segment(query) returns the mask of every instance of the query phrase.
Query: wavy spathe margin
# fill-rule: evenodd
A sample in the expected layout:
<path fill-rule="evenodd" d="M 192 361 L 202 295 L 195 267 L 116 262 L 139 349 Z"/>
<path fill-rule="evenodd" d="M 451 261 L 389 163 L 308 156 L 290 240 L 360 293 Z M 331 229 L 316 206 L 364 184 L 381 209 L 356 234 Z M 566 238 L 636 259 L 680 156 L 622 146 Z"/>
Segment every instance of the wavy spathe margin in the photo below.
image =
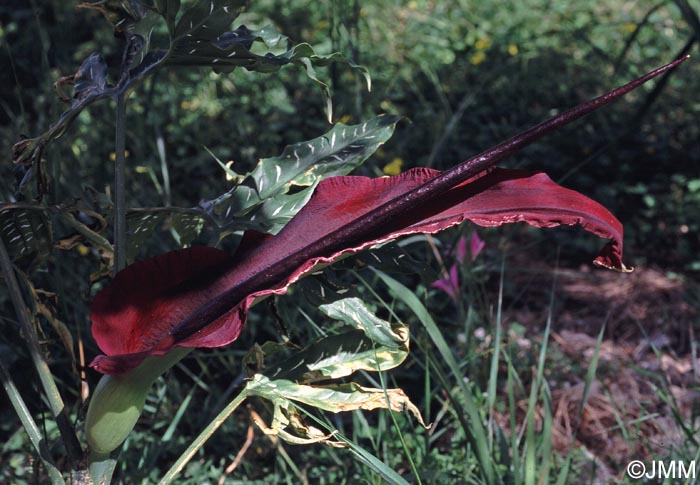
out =
<path fill-rule="evenodd" d="M 395 177 L 371 178 L 350 176 L 329 178 L 321 182 L 308 204 L 275 237 L 248 232 L 234 256 L 213 248 L 196 248 L 174 251 L 134 264 L 118 274 L 114 281 L 96 296 L 92 309 L 93 336 L 105 355 L 96 358 L 90 366 L 103 373 L 117 374 L 137 366 L 147 355 L 161 355 L 176 347 L 221 347 L 237 339 L 244 324 L 248 310 L 255 300 L 271 294 L 282 294 L 292 284 L 319 264 L 328 264 L 343 256 L 408 234 L 437 232 L 466 220 L 482 226 L 497 226 L 505 223 L 524 222 L 537 227 L 553 227 L 559 225 L 577 225 L 594 234 L 611 240 L 596 258 L 596 264 L 622 271 L 630 271 L 622 262 L 622 225 L 606 208 L 581 194 L 557 185 L 544 174 L 516 170 L 494 169 L 466 181 L 411 212 L 399 215 L 381 229 L 327 253 L 314 255 L 300 265 L 284 267 L 295 255 L 349 223 L 437 177 L 441 172 L 428 169 L 414 169 Z M 261 273 L 271 275 L 264 288 L 245 288 L 250 280 Z M 245 294 L 234 302 L 235 294 Z M 285 273 L 280 280 L 274 275 Z"/>
<path fill-rule="evenodd" d="M 117 275 L 113 283 L 97 295 L 91 311 L 95 340 L 106 355 L 97 357 L 90 366 L 104 373 L 121 373 L 138 365 L 146 356 L 163 354 L 176 347 L 216 347 L 228 344 L 237 338 L 244 324 L 248 309 L 257 298 L 274 293 L 283 293 L 287 287 L 318 264 L 331 262 L 346 253 L 352 253 L 406 234 L 436 232 L 467 219 L 483 226 L 524 221 L 538 227 L 579 224 L 589 232 L 612 239 L 593 262 L 597 265 L 622 271 L 632 271 L 622 263 L 622 225 L 604 207 L 582 195 L 554 184 L 546 175 L 499 169 L 485 170 L 543 136 L 605 105 L 686 60 L 685 56 L 592 100 L 570 109 L 523 132 L 441 173 L 426 169 L 416 169 L 393 178 L 335 177 L 321 182 L 308 204 L 274 237 L 247 232 L 234 258 L 230 259 L 223 252 L 210 248 L 189 249 L 170 253 L 136 264 Z"/>

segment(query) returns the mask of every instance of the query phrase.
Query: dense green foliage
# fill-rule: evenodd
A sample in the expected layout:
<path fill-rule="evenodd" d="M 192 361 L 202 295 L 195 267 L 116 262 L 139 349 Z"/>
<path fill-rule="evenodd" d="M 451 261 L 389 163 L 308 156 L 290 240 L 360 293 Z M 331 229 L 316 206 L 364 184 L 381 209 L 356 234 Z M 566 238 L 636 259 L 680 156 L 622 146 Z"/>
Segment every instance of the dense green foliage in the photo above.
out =
<path fill-rule="evenodd" d="M 502 326 L 500 301 L 493 295 L 499 281 L 506 294 L 519 295 L 518 282 L 499 270 L 505 247 L 555 266 L 552 248 L 560 241 L 563 266 L 577 266 L 595 251 L 568 231 L 537 233 L 519 227 L 486 232 L 487 248 L 479 259 L 461 264 L 462 295 L 455 301 L 430 285 L 455 259 L 454 246 L 473 229 L 461 226 L 435 239 L 421 236 L 377 250 L 379 255 L 405 250 L 411 262 L 369 270 L 374 258 L 367 254 L 334 264 L 334 270 L 302 282 L 294 292 L 255 307 L 240 342 L 224 349 L 194 353 L 157 384 L 146 403 L 146 413 L 123 449 L 116 476 L 126 483 L 157 481 L 198 433 L 239 390 L 245 374 L 242 361 L 254 368 L 254 343 L 288 340 L 300 346 L 335 330 L 317 307 L 320 293 L 348 290 L 362 297 L 380 317 L 410 325 L 412 350 L 406 364 L 390 373 L 363 375 L 365 385 L 403 388 L 433 428 L 425 431 L 409 414 L 358 411 L 340 415 L 313 412 L 306 420 L 329 432 L 336 429 L 351 448 L 292 446 L 266 438 L 259 431 L 231 478 L 269 482 L 378 482 L 396 472 L 408 481 L 479 481 L 487 474 L 468 441 L 465 415 L 475 408 L 484 419 L 494 475 L 509 483 L 555 481 L 562 470 L 588 479 L 593 475 L 586 452 L 571 447 L 568 454 L 551 451 L 551 390 L 585 371 L 579 362 L 546 350 L 548 341 L 530 334 L 531 347 L 516 346 L 524 331 L 521 325 Z M 418 166 L 446 168 L 560 109 L 567 108 L 698 46 L 700 20 L 685 0 L 659 2 L 576 2 L 529 0 L 508 6 L 472 1 L 263 1 L 255 2 L 241 19 L 250 29 L 272 24 L 295 43 L 308 42 L 321 54 L 339 52 L 370 70 L 373 88 L 368 92 L 361 72 L 341 63 L 317 68 L 318 77 L 332 88 L 334 121 L 352 125 L 384 113 L 405 117 L 388 143 L 354 173 L 376 176 Z M 236 174 L 251 172 L 259 159 L 280 155 L 286 145 L 312 139 L 330 130 L 320 89 L 301 69 L 283 69 L 274 75 L 237 70 L 230 74 L 199 68 L 173 68 L 150 77 L 130 96 L 127 117 L 127 200 L 130 208 L 172 206 L 189 208 L 227 193 Z M 603 203 L 625 223 L 627 252 L 632 265 L 654 264 L 691 283 L 700 269 L 700 99 L 696 94 L 699 65 L 693 60 L 665 81 L 643 88 L 614 106 L 552 136 L 507 162 L 508 166 L 548 171 L 551 177 Z M 98 50 L 110 65 L 118 65 L 122 46 L 100 14 L 57 0 L 9 1 L 0 6 L 0 142 L 6 156 L 0 168 L 0 202 L 18 202 L 15 193 L 24 171 L 10 162 L 11 146 L 23 136 L 33 137 L 47 129 L 65 108 L 53 89 L 58 78 L 73 73 L 90 53 Z M 76 224 L 58 208 L 50 214 L 21 213 L 15 227 L 32 226 L 28 252 L 14 262 L 31 277 L 23 288 L 35 292 L 43 347 L 65 393 L 72 417 L 81 422 L 84 416 L 78 368 L 98 352 L 88 331 L 92 281 L 104 276 L 107 262 L 98 237 L 111 238 L 111 228 L 95 214 L 82 211 Z M 44 153 L 49 180 L 48 207 L 75 199 L 99 213 L 108 212 L 114 153 L 114 103 L 105 100 L 82 112 L 68 131 Z M 247 410 L 239 410 L 186 468 L 180 483 L 217 482 L 243 445 L 249 425 Z M 10 298 L 2 288 L 0 295 L 1 324 L 0 354 L 37 418 L 48 411 L 39 396 Z M 147 236 L 128 255 L 136 260 L 193 242 L 234 247 L 238 235 L 205 224 L 203 233 L 186 236 L 182 219 L 163 217 L 140 233 Z M 3 418 L 0 480 L 31 483 L 38 476 L 27 458 L 31 448 L 17 420 Z M 688 421 L 686 439 L 660 457 L 692 457 L 696 423 Z M 261 400 L 255 409 L 269 425 L 273 410 Z M 58 432 L 48 419 L 45 433 L 54 439 Z M 606 463 L 618 477 L 625 463 Z M 656 391 L 669 396 L 668 383 L 660 380 Z M 625 436 L 632 442 L 638 429 L 630 424 Z M 546 312 L 539 317 L 539 330 L 549 322 Z M 79 340 L 86 349 L 84 359 L 77 351 Z M 96 376 L 88 371 L 87 382 L 94 387 Z M 544 237 L 548 244 L 531 244 Z"/>

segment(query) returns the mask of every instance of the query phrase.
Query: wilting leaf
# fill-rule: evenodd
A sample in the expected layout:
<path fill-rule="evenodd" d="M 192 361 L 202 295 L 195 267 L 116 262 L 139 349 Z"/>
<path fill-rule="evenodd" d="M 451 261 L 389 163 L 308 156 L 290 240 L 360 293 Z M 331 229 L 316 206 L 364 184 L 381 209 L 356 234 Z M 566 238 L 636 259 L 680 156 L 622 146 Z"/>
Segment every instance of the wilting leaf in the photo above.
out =
<path fill-rule="evenodd" d="M 101 13 L 113 26 L 115 31 L 122 32 L 126 30 L 141 19 L 148 12 L 148 8 L 144 5 L 142 0 L 130 0 L 126 1 L 120 0 L 99 0 L 99 1 L 79 3 L 78 7 L 95 10 Z"/>
<path fill-rule="evenodd" d="M 425 427 L 420 411 L 409 399 L 401 389 L 379 389 L 367 388 L 354 383 L 323 386 L 311 386 L 298 384 L 287 380 L 272 380 L 258 373 L 244 388 L 251 394 L 267 399 L 279 406 L 285 406 L 285 401 L 293 401 L 335 413 L 358 410 L 390 409 L 397 412 L 409 411 Z"/>
<path fill-rule="evenodd" d="M 28 295 L 28 305 L 34 318 L 38 318 L 39 315 L 43 316 L 49 324 L 63 345 L 71 361 L 73 372 L 77 375 L 77 363 L 72 334 L 67 325 L 59 319 L 56 313 L 57 298 L 55 294 L 41 290 L 35 288 L 30 278 L 24 272 L 18 272 L 17 275 L 25 289 L 25 294 Z M 42 328 L 38 325 L 37 328 Z"/>
<path fill-rule="evenodd" d="M 106 85 L 106 77 L 107 67 L 101 56 L 95 52 L 85 59 L 76 73 L 74 79 L 74 97 L 76 100 L 74 106 L 82 100 L 89 97 L 101 94 L 104 92 Z"/>
<path fill-rule="evenodd" d="M 271 426 L 266 425 L 262 418 L 259 414 L 252 409 L 250 409 L 251 416 L 254 422 L 266 435 L 278 437 L 291 444 L 301 444 L 305 445 L 317 443 L 324 443 L 336 447 L 344 447 L 344 444 L 332 439 L 336 432 L 326 434 L 318 428 L 305 424 L 296 407 L 290 401 L 282 401 L 274 404 L 274 409 L 273 420 Z M 287 431 L 288 427 L 292 429 L 294 433 Z"/>

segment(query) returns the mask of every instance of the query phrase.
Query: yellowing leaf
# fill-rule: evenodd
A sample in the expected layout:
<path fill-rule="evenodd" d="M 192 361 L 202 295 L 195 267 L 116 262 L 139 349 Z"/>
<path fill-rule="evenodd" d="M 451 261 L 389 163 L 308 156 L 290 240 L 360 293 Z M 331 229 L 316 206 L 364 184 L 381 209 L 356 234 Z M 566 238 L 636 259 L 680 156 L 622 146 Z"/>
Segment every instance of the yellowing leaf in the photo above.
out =
<path fill-rule="evenodd" d="M 423 427 L 427 427 L 418 409 L 401 389 L 377 389 L 364 387 L 354 383 L 324 386 L 312 386 L 299 384 L 286 380 L 278 380 L 272 381 L 268 377 L 258 374 L 246 385 L 246 392 L 267 399 L 280 406 L 285 401 L 293 401 L 335 413 L 348 411 L 361 410 L 388 409 L 397 412 L 410 411 Z"/>

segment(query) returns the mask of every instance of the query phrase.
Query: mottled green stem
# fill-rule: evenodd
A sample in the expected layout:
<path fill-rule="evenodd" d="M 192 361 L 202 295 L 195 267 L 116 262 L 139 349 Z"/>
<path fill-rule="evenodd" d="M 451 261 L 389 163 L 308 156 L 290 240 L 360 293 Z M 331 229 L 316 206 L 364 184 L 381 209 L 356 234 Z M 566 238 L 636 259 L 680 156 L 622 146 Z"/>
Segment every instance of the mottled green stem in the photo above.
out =
<path fill-rule="evenodd" d="M 0 239 L 0 265 L 24 337 L 27 342 L 33 363 L 38 373 L 48 404 L 55 419 L 69 458 L 72 469 L 76 467 L 82 454 L 82 450 L 68 416 L 61 396 L 57 386 L 40 348 L 35 330 L 32 324 L 32 319 L 24 302 L 17 279 L 14 272 L 14 268 L 1 238 Z"/>
<path fill-rule="evenodd" d="M 116 96 L 115 152 L 114 183 L 114 192 L 113 196 L 114 204 L 114 272 L 115 274 L 126 266 L 126 233 L 127 229 L 126 218 L 125 174 L 126 170 L 125 153 L 126 123 L 126 101 L 127 93 L 121 93 Z"/>

